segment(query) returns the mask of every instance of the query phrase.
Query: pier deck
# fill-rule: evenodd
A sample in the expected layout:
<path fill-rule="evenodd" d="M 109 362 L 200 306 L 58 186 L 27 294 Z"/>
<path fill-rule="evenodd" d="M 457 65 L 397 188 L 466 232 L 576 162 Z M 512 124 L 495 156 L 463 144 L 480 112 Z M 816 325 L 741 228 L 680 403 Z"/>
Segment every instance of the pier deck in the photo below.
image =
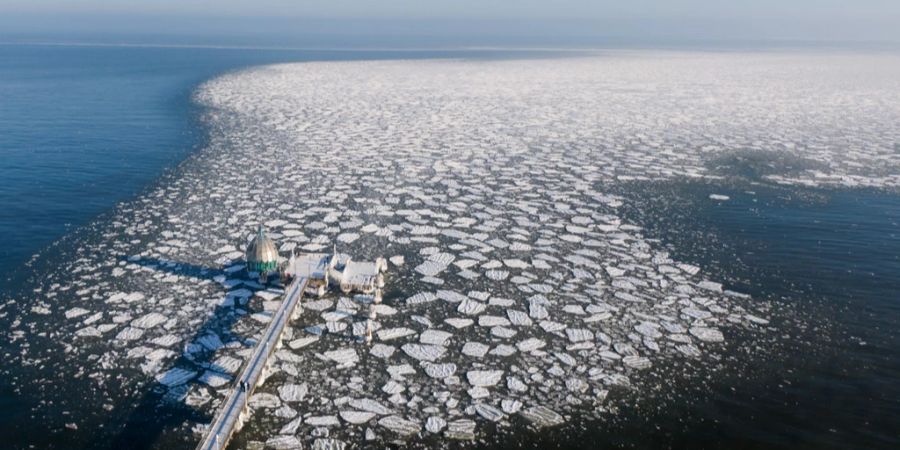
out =
<path fill-rule="evenodd" d="M 284 299 L 272 318 L 262 337 L 233 385 L 231 393 L 222 405 L 198 446 L 197 450 L 217 450 L 224 449 L 235 431 L 240 428 L 244 419 L 243 415 L 247 412 L 249 399 L 256 387 L 265 380 L 265 369 L 270 356 L 280 344 L 284 328 L 290 321 L 302 297 L 308 281 L 307 277 L 296 277 L 285 291 Z"/>

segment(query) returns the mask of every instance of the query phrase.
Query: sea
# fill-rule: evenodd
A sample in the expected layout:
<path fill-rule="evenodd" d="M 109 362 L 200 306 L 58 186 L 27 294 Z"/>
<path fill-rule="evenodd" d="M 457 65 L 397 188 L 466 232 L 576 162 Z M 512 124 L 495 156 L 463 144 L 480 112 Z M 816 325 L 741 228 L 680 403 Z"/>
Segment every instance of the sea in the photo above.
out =
<path fill-rule="evenodd" d="M 670 399 L 638 410 L 619 411 L 607 419 L 558 430 L 525 432 L 501 442 L 489 441 L 487 448 L 900 448 L 900 194 L 862 189 L 778 187 L 747 176 L 725 182 L 635 183 L 619 187 L 641 201 L 624 205 L 624 218 L 640 225 L 677 259 L 699 266 L 726 286 L 772 302 L 788 319 L 776 326 L 784 345 L 752 351 L 770 356 L 761 360 L 728 359 L 734 370 L 725 372 L 702 388 L 672 380 Z M 240 47 L 9 43 L 0 45 L 0 302 L 9 302 L 30 289 L 29 272 L 36 254 L 52 264 L 55 245 L 116 206 L 146 191 L 203 144 L 206 137 L 192 94 L 199 84 L 222 74 L 254 66 L 284 62 L 375 59 L 548 57 L 552 52 L 392 50 L 313 50 Z M 0 379 L 0 436 L 4 448 L 72 448 L 63 421 L 50 420 L 36 411 L 53 408 L 55 399 L 41 396 L 40 391 L 15 388 Z M 113 435 L 117 418 L 109 417 L 109 427 L 92 422 L 97 429 L 78 429 L 79 434 Z M 728 202 L 709 202 L 709 194 L 728 195 Z M 3 341 L 0 351 L 11 352 L 14 348 Z M 144 438 L 136 433 L 134 447 Z"/>

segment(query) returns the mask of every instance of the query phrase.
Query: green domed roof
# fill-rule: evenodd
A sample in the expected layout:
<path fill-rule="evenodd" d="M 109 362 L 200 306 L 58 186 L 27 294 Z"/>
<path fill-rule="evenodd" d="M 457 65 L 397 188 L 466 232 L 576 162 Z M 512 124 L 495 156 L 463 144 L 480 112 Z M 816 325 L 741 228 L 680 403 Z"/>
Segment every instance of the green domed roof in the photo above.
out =
<path fill-rule="evenodd" d="M 278 262 L 278 254 L 274 242 L 266 236 L 264 228 L 260 225 L 257 234 L 247 247 L 246 254 L 247 270 L 253 272 L 266 272 L 276 270 Z"/>

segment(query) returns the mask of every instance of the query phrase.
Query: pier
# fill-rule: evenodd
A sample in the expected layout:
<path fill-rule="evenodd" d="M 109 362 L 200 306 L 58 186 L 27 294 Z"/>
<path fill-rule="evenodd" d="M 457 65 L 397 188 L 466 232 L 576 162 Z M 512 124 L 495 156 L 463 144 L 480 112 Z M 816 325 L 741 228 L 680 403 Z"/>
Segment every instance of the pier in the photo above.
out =
<path fill-rule="evenodd" d="M 247 362 L 243 367 L 238 378 L 234 382 L 231 392 L 210 424 L 203 438 L 197 447 L 198 450 L 217 450 L 224 449 L 232 436 L 243 424 L 249 413 L 248 402 L 255 388 L 265 381 L 268 361 L 272 353 L 280 347 L 284 328 L 293 319 L 308 282 L 308 277 L 295 277 L 285 291 L 282 303 L 274 314 L 264 333 Z"/>

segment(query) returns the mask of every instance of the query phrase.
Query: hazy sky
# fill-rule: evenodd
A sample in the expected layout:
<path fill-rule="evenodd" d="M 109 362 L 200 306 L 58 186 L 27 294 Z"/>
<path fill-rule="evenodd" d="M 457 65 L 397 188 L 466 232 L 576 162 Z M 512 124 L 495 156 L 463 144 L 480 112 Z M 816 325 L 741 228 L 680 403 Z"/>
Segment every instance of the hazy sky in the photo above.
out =
<path fill-rule="evenodd" d="M 246 35 L 267 36 L 272 40 L 313 34 L 391 36 L 396 38 L 422 36 L 466 38 L 474 44 L 483 36 L 486 44 L 496 37 L 521 38 L 530 42 L 603 39 L 719 39 L 758 40 L 781 39 L 806 40 L 855 40 L 900 41 L 900 0 L 482 0 L 425 1 L 421 0 L 337 0 L 319 1 L 295 0 L 0 0 L 0 34 L 31 33 L 119 33 L 217 35 L 237 36 Z"/>

